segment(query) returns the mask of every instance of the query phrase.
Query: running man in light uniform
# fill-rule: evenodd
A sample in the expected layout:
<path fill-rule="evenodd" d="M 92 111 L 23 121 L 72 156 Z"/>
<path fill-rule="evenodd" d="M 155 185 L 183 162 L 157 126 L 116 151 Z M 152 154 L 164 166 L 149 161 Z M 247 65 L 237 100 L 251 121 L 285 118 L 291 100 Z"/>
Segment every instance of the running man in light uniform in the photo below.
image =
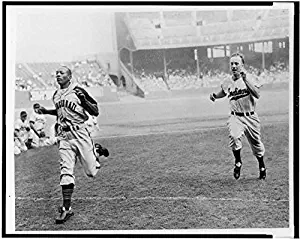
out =
<path fill-rule="evenodd" d="M 72 75 L 71 70 L 65 66 L 61 66 L 56 72 L 56 78 L 60 88 L 54 93 L 53 98 L 55 109 L 46 109 L 40 105 L 39 113 L 53 115 L 57 117 L 57 137 L 59 152 L 61 160 L 60 165 L 60 184 L 62 188 L 63 204 L 59 209 L 59 215 L 56 219 L 56 224 L 62 224 L 72 216 L 75 215 L 71 209 L 71 199 L 75 184 L 74 168 L 77 161 L 79 160 L 83 167 L 85 174 L 89 177 L 95 177 L 100 168 L 100 156 L 108 157 L 109 153 L 107 149 L 98 144 L 94 144 L 86 127 L 85 121 L 88 120 L 87 112 L 93 116 L 99 115 L 97 103 L 86 91 L 75 83 L 71 83 Z"/>
<path fill-rule="evenodd" d="M 249 74 L 246 74 L 244 67 L 244 56 L 239 53 L 234 53 L 230 59 L 230 67 L 232 74 L 232 76 L 224 81 L 219 92 L 210 94 L 210 99 L 213 101 L 228 96 L 231 114 L 227 124 L 229 130 L 230 146 L 232 149 L 235 160 L 234 175 L 235 179 L 239 179 L 242 165 L 241 154 L 242 143 L 241 139 L 244 134 L 246 136 L 251 147 L 253 154 L 257 158 L 259 166 L 259 179 L 266 179 L 266 169 L 263 158 L 265 153 L 265 147 L 261 140 L 260 125 L 260 121 L 256 112 L 255 113 L 256 101 L 260 96 L 259 90 L 260 84 L 257 78 Z"/>

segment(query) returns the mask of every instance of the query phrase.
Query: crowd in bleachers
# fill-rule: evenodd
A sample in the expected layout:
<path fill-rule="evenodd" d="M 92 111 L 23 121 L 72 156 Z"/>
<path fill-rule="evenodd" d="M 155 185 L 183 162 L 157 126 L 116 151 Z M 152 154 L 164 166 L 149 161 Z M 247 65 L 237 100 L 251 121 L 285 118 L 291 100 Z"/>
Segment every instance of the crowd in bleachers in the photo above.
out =
<path fill-rule="evenodd" d="M 144 89 L 149 92 L 153 91 L 164 90 L 174 90 L 195 89 L 203 87 L 216 87 L 220 85 L 223 80 L 227 77 L 229 77 L 229 73 L 220 70 L 214 69 L 204 69 L 198 76 L 196 72 L 191 70 L 183 69 L 168 69 L 166 78 L 162 72 L 159 73 L 155 72 L 154 73 L 148 72 L 143 69 L 141 70 L 135 70 L 135 76 L 139 81 Z M 289 78 L 289 71 L 288 66 L 283 63 L 276 62 L 267 69 L 263 70 L 250 66 L 246 68 L 247 72 L 252 74 L 257 77 L 258 77 L 262 84 L 284 82 L 288 82 Z"/>
<path fill-rule="evenodd" d="M 20 90 L 28 91 L 42 86 L 42 83 L 37 80 L 37 76 L 38 77 L 36 74 L 32 74 L 23 64 L 17 64 L 16 67 L 16 79 L 15 84 L 17 89 Z"/>
<path fill-rule="evenodd" d="M 269 69 L 261 70 L 254 68 L 253 67 L 249 69 L 249 72 L 254 73 L 252 74 L 257 75 L 262 82 L 263 83 L 271 83 L 284 82 L 288 82 L 289 80 L 289 66 L 281 62 L 276 62 L 272 65 L 271 65 Z"/>
<path fill-rule="evenodd" d="M 168 90 L 167 85 L 165 81 L 165 79 L 162 74 L 158 74 L 155 72 L 149 73 L 151 72 L 145 72 L 145 69 L 139 70 L 134 69 L 134 75 L 136 79 L 140 82 L 142 87 L 146 90 L 149 91 Z"/>
<path fill-rule="evenodd" d="M 142 68 L 138 69 L 134 69 L 134 73 L 135 77 L 146 91 L 173 90 L 177 90 L 206 87 L 217 87 L 229 74 L 219 69 L 212 69 L 205 67 L 200 72 L 199 77 L 195 68 L 188 68 L 184 69 L 176 68 L 177 69 L 169 68 L 167 71 L 167 75 L 165 76 L 162 71 L 146 70 Z M 17 90 L 26 91 L 30 91 L 36 89 L 53 89 L 57 88 L 57 85 L 55 77 L 55 70 L 59 67 L 60 63 L 30 63 L 25 66 L 22 64 L 16 64 L 16 79 L 15 84 Z M 106 72 L 94 61 L 81 61 L 76 62 L 62 63 L 71 69 L 73 74 L 73 78 L 81 87 L 95 87 L 100 86 L 115 87 L 113 82 Z M 263 70 L 250 66 L 247 69 L 248 72 L 259 77 L 263 84 L 289 81 L 289 73 L 288 66 L 281 62 L 276 62 L 267 69 Z"/>
<path fill-rule="evenodd" d="M 254 38 L 265 36 L 282 36 L 283 39 L 287 34 L 289 23 L 289 9 L 251 10 L 236 9 L 231 11 L 223 10 L 217 11 L 213 10 L 207 11 L 172 11 L 128 13 L 125 20 L 132 36 L 132 39 L 140 48 L 159 45 L 160 47 L 154 47 L 146 53 L 142 51 L 134 52 L 134 75 L 141 85 L 146 91 L 171 90 L 218 86 L 224 78 L 228 77 L 228 64 L 216 54 L 216 58 L 206 60 L 201 58 L 200 74 L 198 75 L 193 51 L 192 47 L 186 47 L 200 42 L 204 43 L 219 42 L 230 42 L 234 39 L 241 38 L 248 40 Z M 248 72 L 258 76 L 262 83 L 288 82 L 289 76 L 288 67 L 279 62 L 271 64 L 275 56 L 279 54 L 275 50 L 272 56 L 266 52 L 265 59 L 266 67 L 265 71 L 260 69 L 262 60 L 259 51 L 255 51 L 253 45 L 253 49 L 249 49 L 247 63 L 253 66 L 248 68 Z M 167 62 L 163 62 L 162 55 L 158 49 L 163 45 L 170 46 L 175 44 L 177 48 L 169 47 L 173 50 L 166 49 L 164 58 Z M 167 65 L 167 71 L 164 75 L 163 65 Z M 190 66 L 194 69 L 180 68 L 183 66 Z M 180 49 L 177 45 L 185 46 Z M 283 48 L 280 54 L 284 55 Z M 219 58 L 222 62 L 217 62 Z M 211 54 L 215 55 L 212 50 Z M 225 56 L 229 57 L 226 52 Z M 128 62 L 128 59 L 123 62 Z"/>
<path fill-rule="evenodd" d="M 85 61 L 82 62 L 77 62 L 72 64 L 71 68 L 73 72 L 73 74 L 79 85 L 86 87 L 109 86 L 108 87 L 115 85 L 114 84 L 108 75 L 99 65 L 96 61 L 89 62 Z"/>
<path fill-rule="evenodd" d="M 27 80 L 22 77 L 16 77 L 15 86 L 16 84 L 16 89 L 22 91 L 29 91 L 33 89 L 37 88 L 37 84 L 34 82 L 33 82 L 29 79 Z"/>
<path fill-rule="evenodd" d="M 75 61 L 77 62 L 54 63 L 30 63 L 22 64 L 20 63 L 16 64 L 16 80 L 15 82 L 16 90 L 25 91 L 29 91 L 35 89 L 54 89 L 58 87 L 55 76 L 55 72 L 60 65 L 64 65 L 68 67 L 72 70 L 73 80 L 83 87 L 94 87 L 101 86 L 114 87 L 114 84 L 107 73 L 106 73 L 96 61 Z"/>

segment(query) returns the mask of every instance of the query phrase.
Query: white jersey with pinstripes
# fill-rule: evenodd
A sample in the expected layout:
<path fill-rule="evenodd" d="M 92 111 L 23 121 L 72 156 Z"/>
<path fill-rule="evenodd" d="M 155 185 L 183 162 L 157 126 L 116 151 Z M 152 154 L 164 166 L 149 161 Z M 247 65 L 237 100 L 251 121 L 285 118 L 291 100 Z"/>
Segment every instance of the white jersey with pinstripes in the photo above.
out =
<path fill-rule="evenodd" d="M 68 87 L 69 88 L 63 89 L 59 89 L 54 93 L 53 97 L 53 101 L 55 105 L 57 112 L 57 123 L 61 126 L 71 126 L 83 124 L 84 122 L 88 120 L 88 116 L 85 110 L 81 105 L 79 99 L 75 93 L 74 88 L 78 86 L 75 82 Z"/>
<path fill-rule="evenodd" d="M 23 138 L 27 139 L 29 137 L 30 133 L 30 131 L 27 131 L 27 128 L 30 128 L 29 120 L 27 118 L 24 122 L 20 119 L 17 119 L 15 123 L 15 129 L 19 131 L 19 135 L 22 139 Z"/>
<path fill-rule="evenodd" d="M 29 122 L 33 122 L 34 124 L 35 129 L 39 131 L 39 130 L 43 130 L 45 129 L 46 119 L 45 115 L 41 114 L 39 114 L 33 111 L 33 112 L 30 117 Z"/>
<path fill-rule="evenodd" d="M 228 97 L 229 98 L 230 110 L 236 112 L 250 112 L 255 111 L 256 104 L 256 100 L 255 99 L 251 94 L 246 85 L 244 81 L 241 77 L 234 81 L 231 77 L 227 77 L 229 78 L 225 79 L 221 86 L 221 87 Z M 255 86 L 259 88 L 261 85 L 258 80 L 259 79 L 250 74 L 247 74 L 247 80 L 253 84 Z"/>

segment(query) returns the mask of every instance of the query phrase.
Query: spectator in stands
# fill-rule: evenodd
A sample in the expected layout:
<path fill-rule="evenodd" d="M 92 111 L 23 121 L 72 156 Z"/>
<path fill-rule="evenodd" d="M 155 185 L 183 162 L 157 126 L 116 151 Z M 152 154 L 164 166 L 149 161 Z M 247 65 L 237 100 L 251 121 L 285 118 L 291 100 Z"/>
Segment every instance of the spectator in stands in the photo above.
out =
<path fill-rule="evenodd" d="M 193 69 L 179 69 L 181 68 L 173 69 L 168 68 L 168 77 L 164 85 L 160 85 L 159 81 L 163 78 L 158 74 L 155 73 L 145 72 L 143 68 L 139 69 L 134 69 L 135 76 L 139 79 L 141 83 L 147 91 L 161 90 L 167 87 L 167 85 L 172 89 L 183 89 L 192 88 L 207 87 L 211 87 L 219 85 L 220 81 L 226 77 L 228 73 L 219 70 L 211 69 L 203 66 L 203 71 L 200 73 L 199 80 L 196 71 L 193 71 Z M 288 68 L 284 66 L 284 63 L 276 62 L 270 69 L 260 70 L 251 65 L 247 70 L 254 75 L 262 75 L 261 79 L 265 81 L 265 83 L 274 82 L 274 83 L 288 80 Z"/>
<path fill-rule="evenodd" d="M 202 82 L 203 77 L 203 73 L 201 72 L 200 71 L 199 78 Z"/>
<path fill-rule="evenodd" d="M 126 82 L 124 76 L 120 76 L 122 77 L 120 79 L 123 87 L 126 88 Z"/>
<path fill-rule="evenodd" d="M 94 59 L 87 64 L 87 61 L 77 62 L 70 63 L 70 67 L 74 70 L 74 75 L 80 85 L 84 85 L 86 87 L 91 87 L 99 85 L 106 86 L 110 87 L 114 85 L 110 78 L 99 65 Z M 23 80 L 18 74 L 17 76 L 15 85 L 17 90 L 25 90 L 40 89 L 44 88 L 38 85 L 41 85 L 34 82 L 38 81 L 39 76 L 43 76 L 43 81 L 48 85 L 47 89 L 56 87 L 56 83 L 53 79 L 55 75 L 53 71 L 53 64 L 45 63 L 40 63 L 42 67 L 36 67 L 40 69 L 45 69 L 45 72 L 40 70 L 35 73 L 30 77 Z M 22 69 L 22 64 L 16 64 L 16 73 Z M 95 73 L 98 72 L 95 77 Z M 28 83 L 27 80 L 31 80 Z M 56 68 L 57 63 L 54 67 Z M 24 72 L 21 71 L 20 74 Z M 49 68 L 47 71 L 47 67 Z M 84 82 L 87 81 L 88 83 Z"/>
<path fill-rule="evenodd" d="M 93 75 L 91 70 L 90 69 L 88 75 L 87 79 L 91 81 L 93 80 Z"/>

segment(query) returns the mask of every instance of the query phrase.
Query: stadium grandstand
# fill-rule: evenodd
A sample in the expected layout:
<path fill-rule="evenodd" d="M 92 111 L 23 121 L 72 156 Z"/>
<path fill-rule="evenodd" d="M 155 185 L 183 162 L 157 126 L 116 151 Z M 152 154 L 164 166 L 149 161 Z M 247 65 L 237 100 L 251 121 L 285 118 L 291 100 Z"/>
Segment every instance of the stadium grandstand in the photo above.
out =
<path fill-rule="evenodd" d="M 269 9 L 261 10 L 225 10 L 203 11 L 159 11 L 137 12 L 118 12 L 114 14 L 114 22 L 116 33 L 116 52 L 111 55 L 105 55 L 93 57 L 84 56 L 78 60 L 67 62 L 16 63 L 16 91 L 50 90 L 56 88 L 55 71 L 59 65 L 65 65 L 72 69 L 74 78 L 82 87 L 107 87 L 120 92 L 126 92 L 143 97 L 152 92 L 170 92 L 178 90 L 196 89 L 217 86 L 229 73 L 227 59 L 234 52 L 241 52 L 245 55 L 248 71 L 258 76 L 265 83 L 288 82 L 289 76 L 289 9 Z"/>
<path fill-rule="evenodd" d="M 127 71 L 125 80 L 131 79 L 142 92 L 168 91 L 217 86 L 220 82 L 229 72 L 227 58 L 234 52 L 240 52 L 245 55 L 248 71 L 258 76 L 265 83 L 287 82 L 289 78 L 288 72 L 289 50 L 289 9 L 267 9 L 263 10 L 233 10 L 193 11 L 132 12 L 115 13 L 117 38 L 117 43 L 122 74 Z"/>
<path fill-rule="evenodd" d="M 55 62 L 31 63 L 16 63 L 16 89 L 26 91 L 34 89 L 54 89 L 57 87 L 55 77 L 55 71 L 60 65 L 64 65 L 68 67 L 72 70 L 75 81 L 79 83 L 80 86 L 87 87 L 96 87 L 100 86 L 113 87 L 115 85 L 107 73 L 100 65 L 97 60 L 88 60 L 84 60 L 71 62 L 61 62 L 63 63 Z"/>

